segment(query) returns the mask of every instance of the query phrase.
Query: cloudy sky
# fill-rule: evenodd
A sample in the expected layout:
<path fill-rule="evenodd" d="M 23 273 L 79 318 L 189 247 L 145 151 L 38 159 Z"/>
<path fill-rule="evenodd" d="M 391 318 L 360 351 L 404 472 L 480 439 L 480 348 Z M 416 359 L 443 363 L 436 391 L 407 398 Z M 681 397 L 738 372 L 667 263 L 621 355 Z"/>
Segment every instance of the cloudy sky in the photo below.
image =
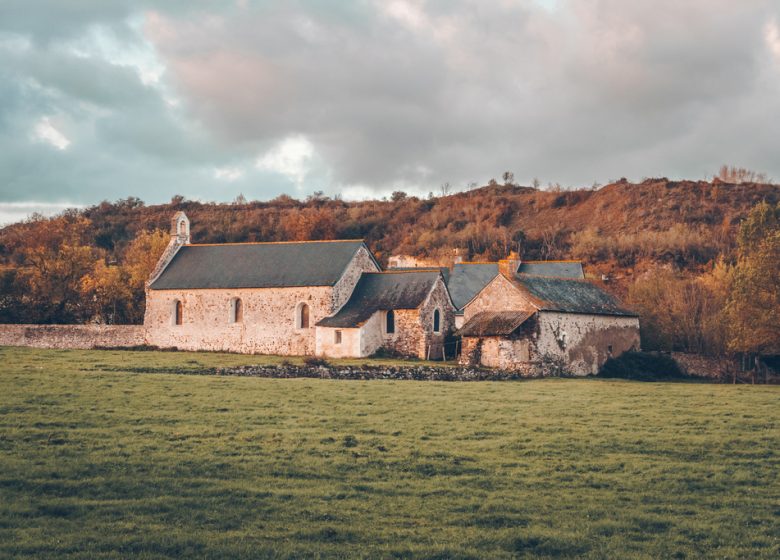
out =
<path fill-rule="evenodd" d="M 623 177 L 637 180 L 647 176 L 703 178 L 724 163 L 738 164 L 780 178 L 780 1 L 776 0 L 342 0 L 275 1 L 3 0 L 0 4 L 0 224 L 39 211 L 135 196 L 149 203 L 168 201 L 175 193 L 194 199 L 229 201 L 242 192 L 248 199 L 268 199 L 284 192 L 300 198 L 316 190 L 351 198 L 385 195 L 393 189 L 425 194 L 447 181 L 457 188 L 512 171 L 521 184 L 536 178 L 576 187 Z"/>

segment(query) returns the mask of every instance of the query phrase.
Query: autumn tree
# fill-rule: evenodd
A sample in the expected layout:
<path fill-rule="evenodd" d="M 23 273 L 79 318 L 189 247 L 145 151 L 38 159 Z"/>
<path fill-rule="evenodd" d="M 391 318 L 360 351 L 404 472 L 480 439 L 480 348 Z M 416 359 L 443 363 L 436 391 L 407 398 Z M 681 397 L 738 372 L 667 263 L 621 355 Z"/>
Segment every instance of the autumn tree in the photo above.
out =
<path fill-rule="evenodd" d="M 735 270 L 733 286 L 727 308 L 731 326 L 730 347 L 734 352 L 751 353 L 761 355 L 780 354 L 780 203 L 773 205 L 763 202 L 753 209 L 741 226 L 738 236 L 738 262 Z"/>
<path fill-rule="evenodd" d="M 127 314 L 127 323 L 139 323 L 143 321 L 145 297 L 145 284 L 170 240 L 170 236 L 164 231 L 157 229 L 152 231 L 144 231 L 138 234 L 127 249 L 121 269 L 129 290 L 129 296 L 130 302 Z"/>
<path fill-rule="evenodd" d="M 24 244 L 19 253 L 22 266 L 17 279 L 23 284 L 21 302 L 28 311 L 26 321 L 48 323 L 79 322 L 84 320 L 87 312 L 81 298 L 81 279 L 92 267 L 101 251 L 85 242 L 86 232 L 90 226 L 90 220 L 80 216 L 63 216 L 50 220 L 36 220 L 35 227 L 25 231 Z"/>

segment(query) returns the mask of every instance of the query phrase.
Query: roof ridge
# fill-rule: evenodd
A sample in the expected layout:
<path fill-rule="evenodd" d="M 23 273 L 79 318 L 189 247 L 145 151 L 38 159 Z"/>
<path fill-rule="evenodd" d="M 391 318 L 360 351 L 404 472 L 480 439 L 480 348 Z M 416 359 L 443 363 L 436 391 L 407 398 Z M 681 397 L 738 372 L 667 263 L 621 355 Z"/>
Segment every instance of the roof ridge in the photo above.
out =
<path fill-rule="evenodd" d="M 401 274 L 412 273 L 429 272 L 441 273 L 441 270 L 437 268 L 433 268 L 429 269 L 409 270 L 395 270 L 391 269 L 382 271 L 365 271 L 361 274 L 372 274 L 376 275 L 389 274 Z"/>
<path fill-rule="evenodd" d="M 565 258 L 561 260 L 520 260 L 520 264 L 532 264 L 553 263 L 582 263 L 581 260 L 572 259 L 566 260 Z"/>
<path fill-rule="evenodd" d="M 472 264 L 476 265 L 495 264 L 499 264 L 495 261 L 464 261 L 466 262 L 455 263 L 455 265 L 460 264 Z"/>
<path fill-rule="evenodd" d="M 315 240 L 293 241 L 289 241 L 243 242 L 208 243 L 188 244 L 182 247 L 197 247 L 220 246 L 251 245 L 263 245 L 286 244 L 296 244 L 319 243 L 335 243 L 358 242 L 364 242 L 364 239 L 339 239 L 335 240 Z"/>

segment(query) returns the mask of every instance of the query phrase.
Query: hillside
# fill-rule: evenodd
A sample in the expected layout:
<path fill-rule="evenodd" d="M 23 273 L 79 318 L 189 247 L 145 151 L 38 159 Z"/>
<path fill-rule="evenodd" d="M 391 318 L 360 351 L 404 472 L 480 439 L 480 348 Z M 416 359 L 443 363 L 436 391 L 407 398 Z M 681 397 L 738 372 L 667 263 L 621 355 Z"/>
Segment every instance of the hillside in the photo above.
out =
<path fill-rule="evenodd" d="M 621 294 L 630 280 L 658 265 L 688 273 L 698 273 L 721 254 L 730 259 L 738 224 L 755 204 L 763 200 L 775 205 L 780 199 L 780 186 L 763 184 L 730 184 L 719 181 L 670 181 L 662 178 L 633 183 L 623 180 L 598 189 L 551 192 L 527 187 L 494 184 L 453 195 L 422 199 L 395 192 L 391 200 L 346 202 L 313 195 L 303 202 L 284 196 L 271 201 L 224 204 L 193 202 L 176 197 L 168 204 L 147 206 L 133 198 L 66 213 L 50 219 L 33 219 L 0 229 L 0 284 L 3 294 L 0 304 L 0 320 L 14 321 L 31 315 L 19 308 L 31 294 L 20 285 L 31 269 L 50 283 L 46 296 L 63 304 L 57 309 L 30 317 L 45 322 L 84 320 L 83 302 L 72 301 L 85 284 L 74 263 L 79 262 L 91 269 L 94 262 L 123 265 L 128 258 L 128 248 L 141 231 L 168 230 L 170 217 L 177 210 L 185 210 L 192 222 L 192 241 L 198 243 L 349 238 L 364 238 L 383 264 L 390 255 L 401 253 L 446 262 L 455 248 L 462 248 L 470 260 L 496 260 L 515 248 L 526 259 L 583 259 L 591 277 L 600 279 L 602 274 L 610 275 L 609 288 Z M 54 271 L 48 260 L 62 258 L 63 247 L 78 252 L 79 257 L 69 257 L 68 265 Z M 138 285 L 130 287 L 137 302 L 141 295 Z M 139 321 L 137 310 L 123 320 Z M 102 269 L 106 276 L 112 267 L 103 265 Z M 70 289 L 61 284 L 72 282 Z"/>

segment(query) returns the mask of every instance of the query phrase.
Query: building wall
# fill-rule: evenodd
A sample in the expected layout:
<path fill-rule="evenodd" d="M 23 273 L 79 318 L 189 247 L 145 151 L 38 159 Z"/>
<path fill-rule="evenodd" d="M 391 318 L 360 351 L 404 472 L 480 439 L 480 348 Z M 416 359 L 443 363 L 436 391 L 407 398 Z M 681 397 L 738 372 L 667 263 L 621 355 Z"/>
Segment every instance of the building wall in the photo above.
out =
<path fill-rule="evenodd" d="M 497 337 L 464 337 L 462 341 L 462 349 L 460 359 L 461 365 L 476 365 L 507 370 L 515 370 L 520 369 L 527 370 L 531 368 L 530 357 L 531 340 L 524 338 L 513 338 Z"/>
<path fill-rule="evenodd" d="M 353 291 L 363 272 L 379 272 L 380 270 L 365 247 L 361 247 L 356 253 L 352 260 L 339 280 L 333 287 L 333 297 L 332 308 L 334 314 L 337 311 L 347 302 Z"/>
<path fill-rule="evenodd" d="M 332 313 L 333 287 L 296 287 L 290 288 L 236 289 L 164 290 L 147 290 L 145 322 L 149 333 L 149 344 L 191 350 L 223 350 L 248 353 L 291 355 L 312 355 L 315 350 L 315 323 Z M 305 329 L 296 328 L 296 307 L 302 302 L 309 305 L 309 327 Z M 243 321 L 239 323 L 230 323 L 230 299 L 240 297 L 243 305 Z M 178 299 L 183 303 L 183 325 L 173 325 L 174 302 Z"/>
<path fill-rule="evenodd" d="M 0 346 L 25 346 L 41 348 L 76 349 L 89 349 L 97 346 L 112 347 L 129 347 L 147 344 L 145 327 L 138 325 L 41 325 L 19 324 L 0 324 Z"/>
<path fill-rule="evenodd" d="M 375 312 L 362 326 L 360 330 L 360 357 L 369 356 L 376 352 L 382 345 L 384 341 L 383 328 L 384 313 L 380 312 Z"/>
<path fill-rule="evenodd" d="M 470 302 L 464 308 L 464 324 L 470 320 L 476 314 L 485 311 L 526 310 L 531 311 L 536 309 L 529 298 L 526 297 L 518 288 L 502 275 L 499 274 Z"/>
<path fill-rule="evenodd" d="M 336 358 L 349 357 L 362 357 L 366 355 L 361 352 L 361 328 L 331 328 L 318 326 L 316 329 L 316 355 L 319 356 Z M 342 340 L 340 344 L 336 344 L 335 339 L 336 331 L 341 331 Z"/>
<path fill-rule="evenodd" d="M 293 355 L 314 355 L 317 350 L 316 322 L 331 315 L 347 301 L 363 271 L 376 271 L 377 267 L 365 247 L 361 246 L 334 287 L 303 287 L 235 289 L 165 290 L 147 290 L 144 324 L 148 327 L 150 344 L 192 350 L 222 350 L 246 353 Z M 296 310 L 301 302 L 309 305 L 309 328 L 296 329 Z M 243 321 L 235 324 L 229 320 L 232 298 L 242 298 Z M 173 325 L 174 303 L 177 299 L 183 303 L 183 325 Z"/>
<path fill-rule="evenodd" d="M 610 355 L 617 356 L 628 350 L 640 348 L 639 321 L 634 317 L 629 317 L 577 314 L 545 311 L 539 313 L 538 327 L 531 355 L 531 360 L 540 363 L 546 358 L 562 360 L 568 373 L 579 375 L 595 374 Z"/>
<path fill-rule="evenodd" d="M 443 345 L 446 338 L 455 328 L 455 309 L 451 302 L 446 286 L 440 277 L 423 304 L 420 307 L 419 315 L 422 328 L 422 335 L 418 344 L 417 357 L 428 357 L 432 359 L 441 359 Z M 433 332 L 433 316 L 435 308 L 440 310 L 440 330 L 438 334 Z M 454 348 L 447 351 L 452 352 Z"/>

